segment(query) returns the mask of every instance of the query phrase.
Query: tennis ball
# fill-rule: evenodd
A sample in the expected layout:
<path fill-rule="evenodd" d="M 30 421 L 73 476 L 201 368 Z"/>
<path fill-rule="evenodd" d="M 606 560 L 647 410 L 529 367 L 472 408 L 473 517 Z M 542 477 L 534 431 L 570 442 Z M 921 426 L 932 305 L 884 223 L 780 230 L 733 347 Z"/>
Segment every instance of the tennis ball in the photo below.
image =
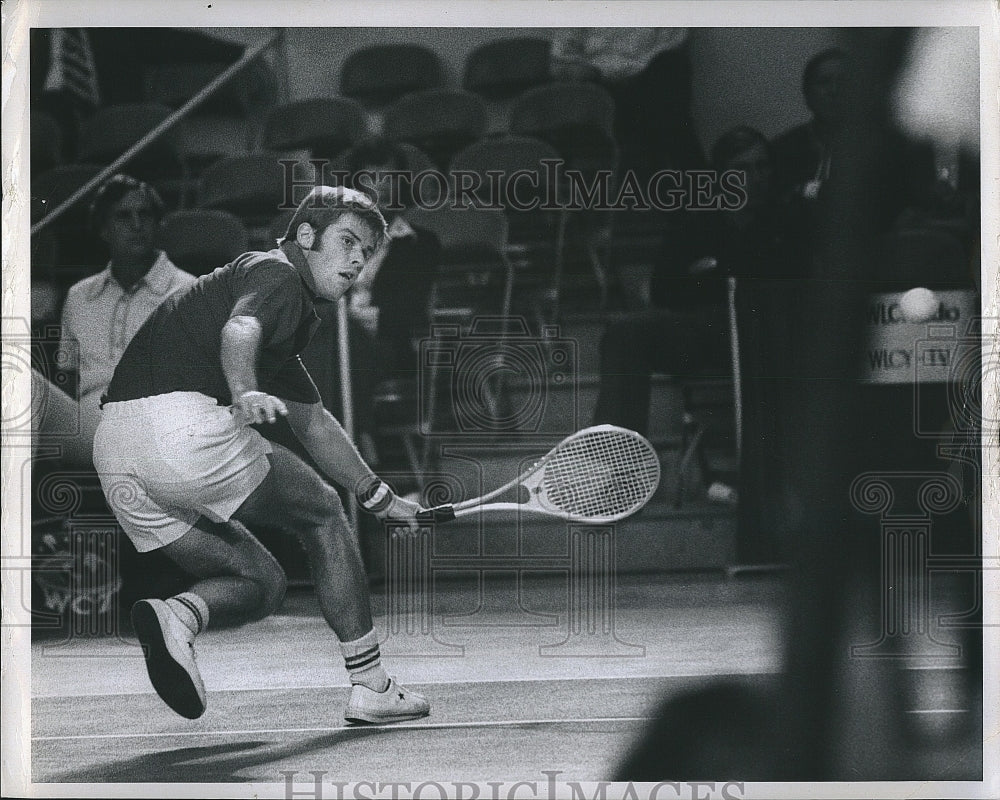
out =
<path fill-rule="evenodd" d="M 934 292 L 926 288 L 918 287 L 906 291 L 900 300 L 900 308 L 906 321 L 913 323 L 919 323 L 926 322 L 934 317 L 938 307 L 937 299 Z"/>

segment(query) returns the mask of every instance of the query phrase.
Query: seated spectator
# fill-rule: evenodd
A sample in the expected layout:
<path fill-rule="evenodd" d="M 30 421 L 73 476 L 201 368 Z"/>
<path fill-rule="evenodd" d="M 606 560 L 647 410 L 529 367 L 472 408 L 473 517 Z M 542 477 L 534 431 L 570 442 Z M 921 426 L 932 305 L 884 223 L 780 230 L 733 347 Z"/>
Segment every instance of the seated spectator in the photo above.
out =
<path fill-rule="evenodd" d="M 810 199 L 816 199 L 823 182 L 829 177 L 834 140 L 843 118 L 841 86 L 843 82 L 846 56 L 840 48 L 830 48 L 813 56 L 806 64 L 802 79 L 802 91 L 806 106 L 812 116 L 810 120 L 794 127 L 775 139 L 774 144 L 775 173 L 774 177 L 776 192 L 783 197 L 792 194 Z"/>
<path fill-rule="evenodd" d="M 126 175 L 118 174 L 108 179 L 98 190 L 91 208 L 92 229 L 108 247 L 109 261 L 104 270 L 71 286 L 67 294 L 62 313 L 63 352 L 78 355 L 77 394 L 79 400 L 76 410 L 70 405 L 73 401 L 53 386 L 38 396 L 46 398 L 44 407 L 40 408 L 41 430 L 66 430 L 63 426 L 53 428 L 55 417 L 75 412 L 79 419 L 77 435 L 58 438 L 66 460 L 87 466 L 91 465 L 93 436 L 99 421 L 99 404 L 120 357 L 138 329 L 157 306 L 172 292 L 195 281 L 194 277 L 173 265 L 164 252 L 154 247 L 158 226 L 164 211 L 163 202 L 153 187 Z M 39 386 L 44 377 L 35 373 L 32 384 Z"/>
<path fill-rule="evenodd" d="M 771 277 L 778 284 L 794 272 L 774 202 L 770 147 L 762 134 L 748 127 L 738 127 L 724 134 L 712 150 L 712 164 L 719 170 L 739 170 L 745 174 L 746 203 L 732 211 L 692 212 L 677 234 L 668 235 L 651 281 L 650 308 L 610 324 L 602 343 L 600 392 L 593 422 L 617 424 L 644 433 L 648 427 L 650 379 L 654 371 L 682 378 L 708 374 L 731 375 L 731 359 L 727 297 L 727 277 L 736 276 L 740 282 L 737 298 L 744 389 L 760 365 L 748 357 L 762 349 L 755 325 L 756 307 L 763 293 L 755 288 L 757 282 Z M 752 417 L 744 419 L 744 443 L 751 441 L 757 432 L 747 430 Z M 720 495 L 725 495 L 724 487 L 716 487 Z"/>
<path fill-rule="evenodd" d="M 802 79 L 803 98 L 812 118 L 780 135 L 773 142 L 775 188 L 780 202 L 786 206 L 789 226 L 797 232 L 801 247 L 809 250 L 816 239 L 824 187 L 838 167 L 839 138 L 849 109 L 845 107 L 845 83 L 850 65 L 848 54 L 839 48 L 830 48 L 813 56 L 805 66 Z M 933 149 L 927 145 L 915 142 L 902 135 L 891 122 L 888 109 L 879 109 L 869 121 L 871 131 L 878 141 L 878 156 L 869 177 L 871 196 L 877 197 L 874 227 L 881 232 L 888 231 L 908 208 L 926 205 L 935 189 L 936 181 Z"/>
<path fill-rule="evenodd" d="M 405 151 L 393 143 L 379 139 L 371 139 L 360 143 L 349 151 L 347 168 L 357 188 L 368 191 L 379 204 L 388 222 L 388 237 L 380 253 L 376 254 L 359 277 L 348 298 L 348 307 L 352 328 L 352 374 L 354 378 L 358 426 L 363 449 L 375 450 L 365 439 L 375 434 L 372 396 L 382 382 L 391 380 L 400 384 L 418 379 L 418 351 L 414 344 L 416 336 L 428 335 L 430 298 L 440 261 L 440 245 L 434 233 L 408 223 L 405 210 L 414 206 L 408 179 L 394 181 L 386 174 L 392 171 L 406 172 L 410 167 Z"/>

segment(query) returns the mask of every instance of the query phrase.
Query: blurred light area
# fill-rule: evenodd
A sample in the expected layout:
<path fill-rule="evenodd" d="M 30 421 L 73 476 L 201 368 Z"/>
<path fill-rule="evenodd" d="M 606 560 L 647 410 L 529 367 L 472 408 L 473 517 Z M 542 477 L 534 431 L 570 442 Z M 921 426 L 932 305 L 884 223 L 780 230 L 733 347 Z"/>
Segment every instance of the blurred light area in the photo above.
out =
<path fill-rule="evenodd" d="M 903 129 L 915 138 L 931 139 L 943 147 L 958 147 L 969 152 L 976 152 L 979 148 L 980 103 L 979 96 L 979 29 L 974 27 L 924 28 L 918 31 L 897 85 L 893 104 L 896 120 Z"/>

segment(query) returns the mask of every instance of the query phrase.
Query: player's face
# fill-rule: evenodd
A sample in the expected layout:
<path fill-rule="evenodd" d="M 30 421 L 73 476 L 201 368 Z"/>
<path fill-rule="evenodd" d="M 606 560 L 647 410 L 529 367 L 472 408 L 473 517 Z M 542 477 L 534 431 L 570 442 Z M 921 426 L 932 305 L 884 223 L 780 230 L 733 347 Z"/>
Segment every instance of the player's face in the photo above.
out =
<path fill-rule="evenodd" d="M 307 254 L 307 258 L 319 296 L 328 300 L 337 300 L 349 290 L 374 252 L 375 246 L 375 235 L 366 222 L 354 213 L 347 212 L 324 230 Z"/>
<path fill-rule="evenodd" d="M 149 261 L 154 251 L 154 244 L 157 226 L 155 210 L 146 191 L 136 190 L 126 194 L 111 208 L 101 236 L 108 245 L 112 262 L 120 264 L 134 264 Z"/>

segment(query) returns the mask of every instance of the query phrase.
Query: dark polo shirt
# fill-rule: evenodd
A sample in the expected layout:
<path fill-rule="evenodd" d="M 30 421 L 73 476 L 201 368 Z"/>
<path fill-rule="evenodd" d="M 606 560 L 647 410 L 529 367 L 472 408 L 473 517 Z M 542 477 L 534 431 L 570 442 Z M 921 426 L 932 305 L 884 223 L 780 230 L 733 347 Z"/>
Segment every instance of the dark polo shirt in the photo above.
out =
<path fill-rule="evenodd" d="M 273 251 L 247 253 L 168 297 L 150 316 L 131 341 L 116 369 L 104 400 L 112 403 L 179 391 L 195 391 L 212 397 L 225 406 L 233 403 L 221 364 L 221 331 L 229 319 L 235 316 L 251 316 L 259 320 L 262 331 L 256 371 L 259 390 L 288 400 L 305 403 L 320 402 L 320 395 L 299 357 L 320 322 L 314 306 L 315 296 L 311 275 L 300 248 L 291 242 Z"/>

